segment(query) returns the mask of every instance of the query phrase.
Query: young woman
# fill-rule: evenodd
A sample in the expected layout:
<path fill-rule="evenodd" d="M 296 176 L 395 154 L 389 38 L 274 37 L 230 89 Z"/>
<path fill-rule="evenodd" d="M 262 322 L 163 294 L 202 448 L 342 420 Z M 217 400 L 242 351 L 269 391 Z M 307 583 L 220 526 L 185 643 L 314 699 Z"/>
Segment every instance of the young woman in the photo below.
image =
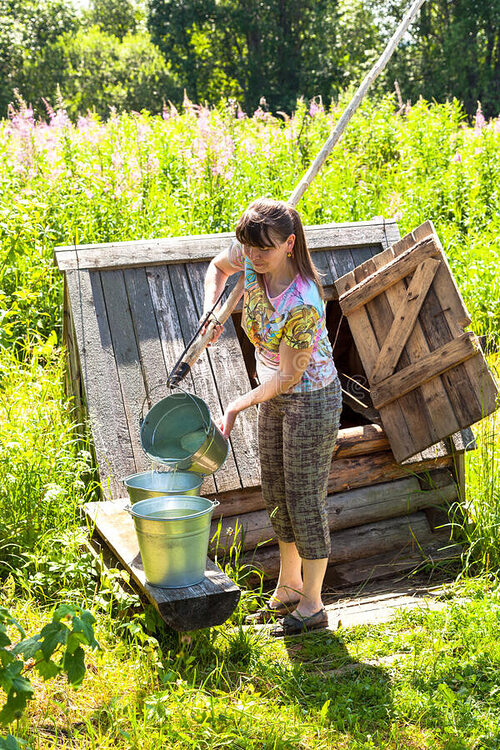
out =
<path fill-rule="evenodd" d="M 291 633 L 324 626 L 327 622 L 321 591 L 330 551 L 330 539 L 326 506 L 327 483 L 342 408 L 341 389 L 325 324 L 325 308 L 320 280 L 306 245 L 303 227 L 297 211 L 283 202 L 261 199 L 252 203 L 241 217 L 236 229 L 237 242 L 211 260 L 205 279 L 205 310 L 210 309 L 231 274 L 244 270 L 245 282 L 242 326 L 255 348 L 259 386 L 229 404 L 219 426 L 227 438 L 239 413 L 252 405 L 258 405 L 258 440 L 263 497 L 279 544 L 281 565 L 279 579 L 267 607 L 253 618 L 262 622 L 270 616 L 286 615 L 279 625 L 280 632 Z M 217 326 L 211 344 L 218 339 L 224 327 Z"/>

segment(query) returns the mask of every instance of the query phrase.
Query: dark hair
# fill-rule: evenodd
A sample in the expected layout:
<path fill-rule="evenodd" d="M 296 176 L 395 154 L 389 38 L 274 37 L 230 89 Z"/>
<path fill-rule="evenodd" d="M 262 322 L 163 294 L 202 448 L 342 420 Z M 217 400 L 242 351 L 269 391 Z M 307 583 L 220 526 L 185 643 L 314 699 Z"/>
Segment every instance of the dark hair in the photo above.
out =
<path fill-rule="evenodd" d="M 282 201 L 260 198 L 251 203 L 241 217 L 236 228 L 236 237 L 241 244 L 262 248 L 273 246 L 285 241 L 292 233 L 296 236 L 291 261 L 296 272 L 304 279 L 310 279 L 316 284 L 321 298 L 324 298 L 323 289 L 320 276 L 314 265 L 306 243 L 304 231 L 301 219 L 296 209 Z M 261 274 L 256 274 L 259 282 L 263 287 Z"/>

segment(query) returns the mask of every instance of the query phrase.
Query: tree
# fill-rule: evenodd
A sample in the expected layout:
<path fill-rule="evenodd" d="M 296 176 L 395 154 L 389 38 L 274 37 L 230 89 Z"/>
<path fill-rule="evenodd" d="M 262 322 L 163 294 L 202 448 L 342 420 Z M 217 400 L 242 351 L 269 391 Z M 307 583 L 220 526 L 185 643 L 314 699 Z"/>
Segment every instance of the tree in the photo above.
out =
<path fill-rule="evenodd" d="M 76 31 L 80 23 L 75 9 L 64 0 L 4 0 L 0 6 L 0 116 L 5 116 L 8 103 L 12 100 L 14 88 L 22 89 L 26 80 L 25 69 L 47 46 L 52 44 L 63 34 Z"/>
<path fill-rule="evenodd" d="M 180 91 L 162 56 L 147 34 L 129 34 L 120 42 L 118 38 L 105 33 L 96 27 L 80 30 L 74 35 L 65 35 L 49 46 L 33 63 L 27 73 L 29 81 L 22 92 L 25 99 L 35 102 L 34 82 L 43 79 L 47 99 L 55 100 L 56 92 L 60 91 L 68 113 L 73 116 L 91 109 L 106 119 L 112 106 L 119 110 L 137 110 L 145 109 L 160 111 L 163 99 L 175 99 L 179 97 Z"/>
<path fill-rule="evenodd" d="M 487 117 L 496 115 L 500 108 L 500 0 L 427 0 L 413 25 L 405 43 L 397 50 L 382 79 L 386 86 L 391 85 L 396 77 L 400 85 L 403 97 L 415 101 L 420 95 L 429 100 L 442 101 L 456 97 L 464 102 L 465 107 L 469 113 L 475 112 L 479 100 Z M 399 20 L 401 13 L 399 3 L 383 0 L 378 2 L 378 15 Z"/>
<path fill-rule="evenodd" d="M 91 26 L 96 26 L 102 31 L 109 35 L 116 36 L 121 42 L 127 34 L 134 34 L 138 29 L 138 22 L 140 18 L 140 11 L 131 0 L 91 0 L 90 8 L 87 14 L 88 21 Z"/>

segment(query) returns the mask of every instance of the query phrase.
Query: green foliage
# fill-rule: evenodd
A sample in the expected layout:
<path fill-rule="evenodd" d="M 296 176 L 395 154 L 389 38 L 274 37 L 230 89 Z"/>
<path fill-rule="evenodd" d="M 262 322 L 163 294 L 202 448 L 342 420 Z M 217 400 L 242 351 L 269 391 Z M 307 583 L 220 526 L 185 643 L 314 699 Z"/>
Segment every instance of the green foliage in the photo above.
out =
<path fill-rule="evenodd" d="M 157 111 L 163 99 L 179 98 L 179 89 L 158 49 L 153 45 L 146 33 L 133 34 L 129 33 L 121 39 L 95 27 L 81 29 L 75 34 L 62 35 L 55 43 L 46 47 L 26 68 L 26 83 L 22 89 L 24 97 L 30 101 L 40 103 L 41 93 L 54 102 L 59 95 L 67 104 L 67 112 L 76 119 L 78 114 L 92 110 L 105 119 L 110 113 L 110 109 L 139 111 L 153 106 Z"/>
<path fill-rule="evenodd" d="M 138 9 L 131 0 L 91 0 L 88 17 L 91 26 L 95 25 L 102 31 L 108 35 L 117 37 L 121 42 L 127 34 L 135 34 L 138 26 L 138 17 L 139 13 Z"/>
<path fill-rule="evenodd" d="M 446 0 L 436 0 L 424 3 L 405 43 L 399 45 L 379 84 L 380 91 L 391 88 L 395 77 L 400 84 L 404 101 L 408 98 L 415 102 L 420 95 L 429 100 L 443 101 L 456 97 L 463 101 L 466 109 L 470 114 L 475 112 L 478 100 L 482 103 L 486 116 L 496 116 L 500 107 L 500 0 L 481 2 L 474 0 L 457 0 L 451 3 Z M 379 18 L 390 19 L 391 29 L 402 16 L 407 6 L 393 0 L 375 0 L 374 5 Z"/>
<path fill-rule="evenodd" d="M 299 94 L 319 95 L 327 100 L 365 69 L 370 60 L 378 35 L 374 19 L 369 9 L 357 0 L 345 0 L 340 5 L 332 0 L 309 0 L 298 3 L 288 0 L 271 0 L 267 2 L 232 0 L 220 3 L 215 0 L 191 0 L 181 3 L 171 0 L 149 0 L 148 24 L 153 38 L 172 65 L 191 97 L 198 101 L 218 102 L 222 96 L 239 98 L 245 108 L 254 111 L 263 96 L 273 111 L 280 110 L 291 111 Z"/>
<path fill-rule="evenodd" d="M 58 607 L 53 614 L 51 622 L 44 626 L 39 634 L 27 638 L 21 626 L 5 607 L 0 607 L 0 686 L 6 695 L 6 700 L 0 712 L 0 724 L 7 725 L 20 718 L 34 693 L 30 680 L 23 676 L 30 669 L 35 668 L 45 681 L 65 672 L 69 683 L 75 687 L 80 685 L 85 675 L 85 656 L 84 647 L 98 648 L 98 644 L 94 636 L 93 626 L 95 619 L 91 613 L 84 609 L 64 604 Z M 23 639 L 14 644 L 9 635 L 8 626 L 15 627 Z"/>

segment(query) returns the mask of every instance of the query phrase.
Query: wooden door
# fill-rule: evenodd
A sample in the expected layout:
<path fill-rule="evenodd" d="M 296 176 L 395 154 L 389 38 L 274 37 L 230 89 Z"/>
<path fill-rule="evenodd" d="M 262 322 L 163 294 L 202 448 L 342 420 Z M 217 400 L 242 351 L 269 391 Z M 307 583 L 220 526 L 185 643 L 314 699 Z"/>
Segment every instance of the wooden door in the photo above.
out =
<path fill-rule="evenodd" d="M 346 315 L 368 379 L 373 403 L 379 412 L 396 460 L 400 462 L 461 429 L 471 425 L 495 410 L 498 405 L 498 386 L 487 364 L 476 336 L 465 329 L 471 321 L 455 282 L 432 223 L 426 222 L 414 231 L 338 280 L 336 286 L 342 311 Z"/>

